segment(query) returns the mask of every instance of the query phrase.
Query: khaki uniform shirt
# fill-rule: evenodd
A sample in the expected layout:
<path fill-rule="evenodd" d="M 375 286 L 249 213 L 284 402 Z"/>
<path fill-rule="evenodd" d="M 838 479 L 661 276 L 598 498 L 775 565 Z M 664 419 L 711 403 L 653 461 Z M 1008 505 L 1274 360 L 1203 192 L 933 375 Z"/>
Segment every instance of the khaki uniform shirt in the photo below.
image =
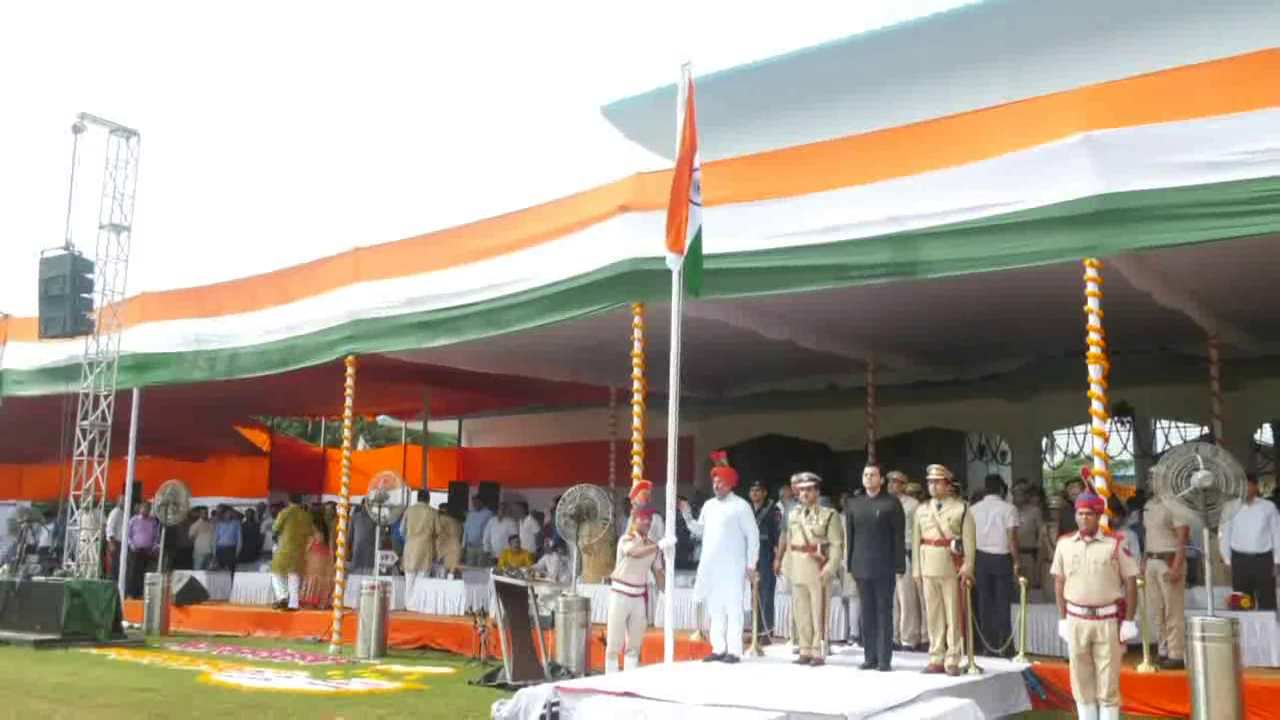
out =
<path fill-rule="evenodd" d="M 921 503 L 914 513 L 912 571 L 916 577 L 955 577 L 958 573 L 954 558 L 948 546 L 933 543 L 949 541 L 953 538 L 960 538 L 963 545 L 963 561 L 969 572 L 973 572 L 976 549 L 976 524 L 966 502 L 954 496 L 948 496 L 940 501 L 932 499 Z"/>
<path fill-rule="evenodd" d="M 655 552 L 643 557 L 630 557 L 627 553 L 642 548 L 647 542 L 630 530 L 618 543 L 615 565 L 611 577 L 613 581 L 621 584 L 625 594 L 636 595 L 649 585 L 651 571 L 657 572 L 660 566 L 661 551 Z"/>
<path fill-rule="evenodd" d="M 819 577 L 823 572 L 828 580 L 843 566 L 845 558 L 845 541 L 844 524 L 838 513 L 834 509 L 818 506 L 810 508 L 798 504 L 791 510 L 782 539 L 785 554 L 782 572 L 792 583 L 815 584 L 825 579 Z M 795 548 L 814 544 L 825 559 L 821 566 L 813 554 Z"/>
<path fill-rule="evenodd" d="M 1177 528 L 1184 528 L 1188 525 L 1176 517 L 1171 511 L 1162 498 L 1151 498 L 1145 505 L 1143 515 L 1143 522 L 1145 533 L 1145 550 L 1149 553 L 1172 553 L 1178 550 L 1180 544 L 1177 533 Z"/>
<path fill-rule="evenodd" d="M 1125 598 L 1127 580 L 1136 577 L 1138 573 L 1137 563 L 1126 547 L 1122 538 L 1100 532 L 1092 538 L 1086 538 L 1077 532 L 1062 538 L 1058 541 L 1051 570 L 1054 575 L 1065 577 L 1064 597 L 1072 604 L 1088 607 L 1105 606 Z"/>
<path fill-rule="evenodd" d="M 462 524 L 456 519 L 444 513 L 439 513 L 439 530 L 436 543 L 436 554 L 443 564 L 446 571 L 451 572 L 457 570 L 461 564 L 462 546 Z"/>
<path fill-rule="evenodd" d="M 402 528 L 405 542 L 403 564 L 406 573 L 429 573 L 434 563 L 439 529 L 439 514 L 436 509 L 427 504 L 419 502 L 412 505 L 405 511 L 402 521 Z"/>

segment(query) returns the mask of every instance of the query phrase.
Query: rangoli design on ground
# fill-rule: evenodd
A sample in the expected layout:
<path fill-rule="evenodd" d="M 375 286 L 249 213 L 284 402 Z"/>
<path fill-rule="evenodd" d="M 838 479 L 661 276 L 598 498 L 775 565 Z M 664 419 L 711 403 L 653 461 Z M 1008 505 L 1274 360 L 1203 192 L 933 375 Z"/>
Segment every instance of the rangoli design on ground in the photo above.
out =
<path fill-rule="evenodd" d="M 182 643 L 165 645 L 166 649 L 186 653 L 193 653 L 246 660 L 305 665 L 319 665 L 352 664 L 352 660 L 343 657 L 317 653 L 310 653 L 287 648 L 269 648 L 228 645 L 221 645 L 200 641 L 191 641 Z"/>

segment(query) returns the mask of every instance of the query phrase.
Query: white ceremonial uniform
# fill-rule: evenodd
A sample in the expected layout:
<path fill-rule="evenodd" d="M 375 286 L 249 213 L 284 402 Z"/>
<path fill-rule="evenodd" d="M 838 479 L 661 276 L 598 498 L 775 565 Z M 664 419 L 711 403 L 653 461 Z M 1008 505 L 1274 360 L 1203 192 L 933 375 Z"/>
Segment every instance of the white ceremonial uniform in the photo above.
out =
<path fill-rule="evenodd" d="M 605 674 L 617 672 L 619 654 L 624 653 L 624 671 L 638 668 L 639 658 L 648 624 L 649 584 L 650 575 L 661 570 L 661 551 L 656 551 L 643 557 L 633 557 L 628 554 L 654 543 L 640 537 L 633 532 L 627 532 L 618 544 L 614 570 L 611 576 L 607 618 Z"/>
<path fill-rule="evenodd" d="M 702 538 L 702 548 L 694 586 L 694 601 L 703 603 L 710 620 L 712 654 L 742 656 L 744 616 L 748 594 L 747 571 L 756 567 L 759 550 L 759 530 L 749 502 L 730 492 L 724 499 L 713 497 L 703 505 L 698 521 L 686 514 L 685 519 L 692 535 Z"/>

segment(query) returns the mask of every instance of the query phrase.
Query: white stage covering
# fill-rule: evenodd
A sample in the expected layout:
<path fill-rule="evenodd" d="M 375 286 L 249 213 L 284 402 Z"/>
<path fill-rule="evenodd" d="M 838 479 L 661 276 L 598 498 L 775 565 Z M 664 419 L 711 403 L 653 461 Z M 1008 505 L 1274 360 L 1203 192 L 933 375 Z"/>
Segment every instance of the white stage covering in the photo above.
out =
<path fill-rule="evenodd" d="M 1240 638 L 1243 663 L 1245 667 L 1280 667 L 1280 623 L 1275 612 L 1265 611 L 1245 612 L 1218 610 L 1216 615 L 1238 619 L 1240 626 Z M 1037 603 L 1028 606 L 1027 638 L 1027 653 L 1033 655 L 1067 658 L 1067 645 L 1057 635 L 1058 612 L 1054 605 Z M 1204 614 L 1204 607 L 1187 607 L 1186 616 L 1190 617 Z M 1157 641 L 1157 635 L 1154 627 L 1149 626 L 1148 637 L 1153 644 Z M 1016 605 L 1011 610 L 1016 636 L 1018 609 Z M 1199 597 L 1203 600 L 1203 589 Z"/>
<path fill-rule="evenodd" d="M 266 606 L 275 602 L 270 573 L 259 571 L 242 571 L 236 573 L 231 585 L 228 601 L 234 604 Z M 358 603 L 361 581 L 374 579 L 372 575 L 350 575 L 344 591 L 344 607 L 356 608 Z M 406 606 L 404 577 L 398 575 L 390 578 L 393 582 L 392 611 L 404 610 Z"/>
<path fill-rule="evenodd" d="M 825 667 L 813 668 L 792 664 L 794 657 L 786 648 L 772 647 L 763 658 L 749 658 L 738 664 L 683 662 L 668 668 L 658 664 L 632 671 L 535 686 L 521 690 L 510 702 L 495 704 L 494 717 L 504 720 L 535 720 L 549 700 L 559 699 L 561 717 L 577 719 L 719 717 L 765 718 L 784 717 L 973 720 L 1002 717 L 1031 709 L 1021 667 L 1008 661 L 985 658 L 981 663 L 986 673 L 974 676 L 921 675 L 928 658 L 918 653 L 896 653 L 893 673 L 857 670 L 863 652 L 853 647 L 835 651 Z"/>

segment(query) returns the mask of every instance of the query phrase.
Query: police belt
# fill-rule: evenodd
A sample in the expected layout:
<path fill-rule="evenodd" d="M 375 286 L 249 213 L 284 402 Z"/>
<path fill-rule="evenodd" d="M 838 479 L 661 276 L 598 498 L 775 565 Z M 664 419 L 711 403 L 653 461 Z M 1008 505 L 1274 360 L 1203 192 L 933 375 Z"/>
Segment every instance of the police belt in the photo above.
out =
<path fill-rule="evenodd" d="M 1145 554 L 1148 559 L 1152 559 L 1159 560 L 1167 564 L 1171 564 L 1177 553 L 1170 551 L 1172 552 L 1148 552 Z"/>
<path fill-rule="evenodd" d="M 951 541 L 947 539 L 942 539 L 922 538 L 921 543 L 925 545 L 937 547 L 950 548 Z"/>
<path fill-rule="evenodd" d="M 1068 615 L 1076 618 L 1090 620 L 1109 620 L 1119 618 L 1121 613 L 1120 605 L 1116 603 L 1095 607 L 1078 605 L 1067 601 L 1066 606 Z"/>
<path fill-rule="evenodd" d="M 818 551 L 819 546 L 812 544 L 806 545 L 790 545 L 790 550 L 798 552 L 803 552 L 812 553 Z"/>

